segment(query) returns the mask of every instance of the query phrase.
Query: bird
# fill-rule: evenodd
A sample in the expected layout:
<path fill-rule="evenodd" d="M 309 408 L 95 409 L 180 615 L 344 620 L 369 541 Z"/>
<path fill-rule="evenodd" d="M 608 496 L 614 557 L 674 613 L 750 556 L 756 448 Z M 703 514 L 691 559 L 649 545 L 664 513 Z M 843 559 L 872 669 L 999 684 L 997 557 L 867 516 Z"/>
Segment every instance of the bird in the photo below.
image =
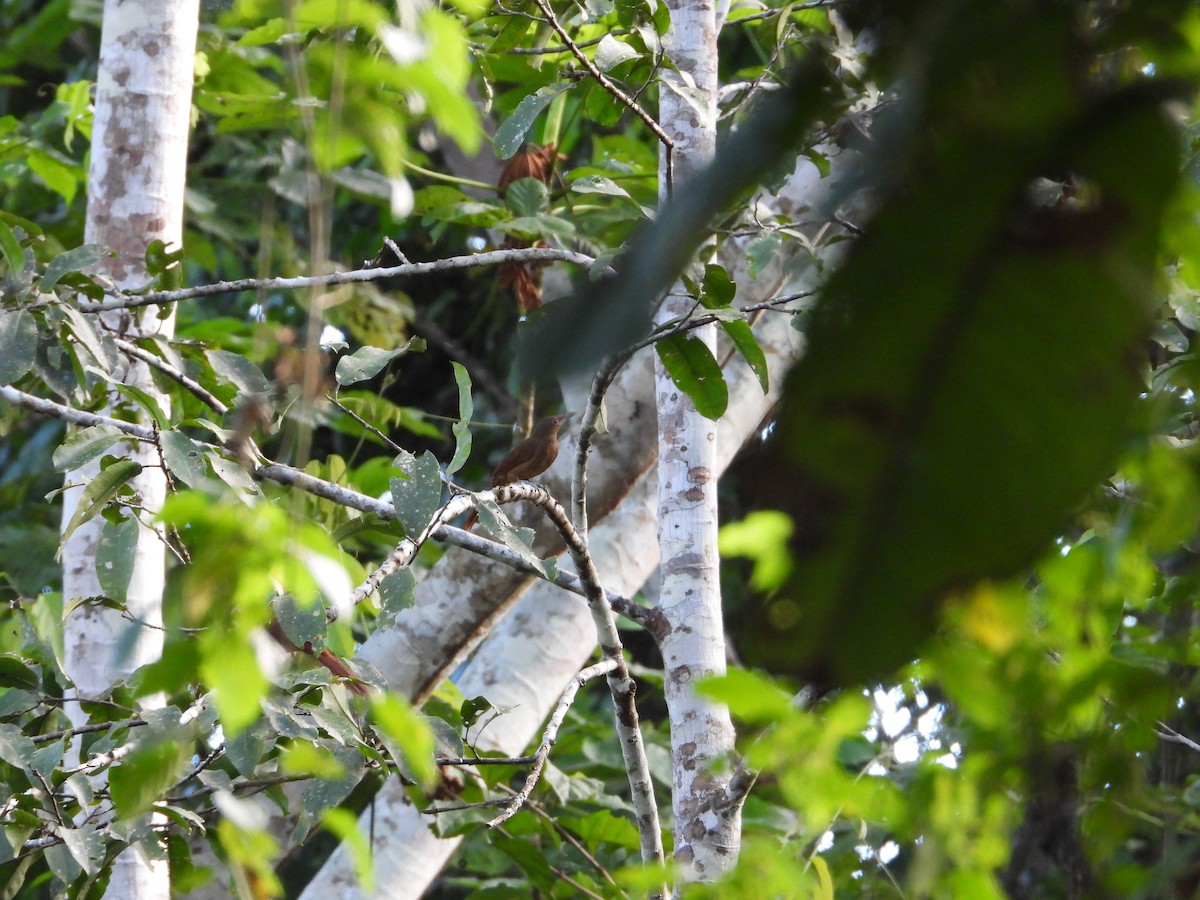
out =
<path fill-rule="evenodd" d="M 266 627 L 267 632 L 282 646 L 290 652 L 303 652 L 312 657 L 335 676 L 346 679 L 345 684 L 350 691 L 359 696 L 368 696 L 370 692 L 369 688 L 358 680 L 358 676 L 338 657 L 326 648 L 316 654 L 311 643 L 306 642 L 303 648 L 297 647 L 284 633 L 277 620 L 272 619 Z"/>
<path fill-rule="evenodd" d="M 535 477 L 546 471 L 558 456 L 558 433 L 563 423 L 571 417 L 569 413 L 544 417 L 536 423 L 529 436 L 515 446 L 501 459 L 492 472 L 490 483 L 492 489 Z M 463 526 L 469 531 L 477 519 L 477 514 L 473 513 Z"/>
<path fill-rule="evenodd" d="M 555 161 L 566 158 L 557 152 L 557 145 L 552 143 L 545 146 L 527 145 L 517 152 L 510 160 L 501 174 L 498 184 L 498 194 L 505 198 L 509 186 L 515 181 L 525 178 L 531 178 L 548 185 L 552 177 Z M 501 264 L 498 271 L 498 281 L 501 288 L 511 290 L 523 312 L 530 312 L 542 306 L 542 270 L 546 263 L 527 263 L 511 260 Z M 511 236 L 504 241 L 503 249 L 521 249 L 546 246 L 545 241 L 530 242 Z"/>

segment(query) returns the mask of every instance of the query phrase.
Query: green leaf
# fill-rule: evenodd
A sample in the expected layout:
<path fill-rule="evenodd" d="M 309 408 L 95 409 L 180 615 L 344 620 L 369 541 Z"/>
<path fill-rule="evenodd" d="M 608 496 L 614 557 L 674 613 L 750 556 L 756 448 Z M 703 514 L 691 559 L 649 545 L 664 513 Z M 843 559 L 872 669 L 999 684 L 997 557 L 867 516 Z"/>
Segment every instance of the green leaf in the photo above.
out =
<path fill-rule="evenodd" d="M 33 316 L 25 311 L 18 310 L 0 314 L 0 384 L 10 384 L 20 379 L 32 368 L 36 358 L 37 344 L 37 327 Z M 0 222 L 0 228 L 5 227 Z"/>
<path fill-rule="evenodd" d="M 118 819 L 126 819 L 149 810 L 185 772 L 191 758 L 191 748 L 188 742 L 176 740 L 163 740 L 140 746 L 109 770 L 109 785 L 112 801 L 117 811 Z"/>
<path fill-rule="evenodd" d="M 413 606 L 414 602 L 415 577 L 410 569 L 406 567 L 392 573 L 384 578 L 379 586 L 381 609 L 377 622 L 378 628 L 386 628 L 394 624 L 399 613 Z"/>
<path fill-rule="evenodd" d="M 247 640 L 237 640 L 214 629 L 206 632 L 201 638 L 201 672 L 203 679 L 215 692 L 215 703 L 227 738 L 233 738 L 259 718 L 262 698 L 266 695 L 269 683 L 259 668 L 253 649 Z"/>
<path fill-rule="evenodd" d="M 639 52 L 627 44 L 616 39 L 611 34 L 607 34 L 601 40 L 596 49 L 595 58 L 596 65 L 603 71 L 607 71 L 618 65 L 631 59 L 636 59 L 640 57 Z"/>
<path fill-rule="evenodd" d="M 470 426 L 473 410 L 472 388 L 470 376 L 465 367 L 459 363 L 451 361 L 459 394 L 459 419 L 451 426 L 456 439 L 456 447 L 454 455 L 447 469 L 447 474 L 454 474 L 465 464 L 469 457 L 472 445 L 472 437 Z"/>
<path fill-rule="evenodd" d="M 584 194 L 595 193 L 632 199 L 627 191 L 609 178 L 599 175 L 590 175 L 577 178 L 572 181 L 570 186 L 573 191 Z"/>
<path fill-rule="evenodd" d="M 99 261 L 104 255 L 104 248 L 98 244 L 86 244 L 63 252 L 54 257 L 47 265 L 39 280 L 39 288 L 45 292 L 51 291 L 68 272 L 80 272 Z"/>
<path fill-rule="evenodd" d="M 543 86 L 522 100 L 512 115 L 497 129 L 494 141 L 494 152 L 499 159 L 507 159 L 513 156 L 520 148 L 525 139 L 527 133 L 536 118 L 549 104 L 555 97 L 574 86 L 571 81 Z"/>
<path fill-rule="evenodd" d="M 583 818 L 565 819 L 562 823 L 590 846 L 603 842 L 616 845 L 631 851 L 637 851 L 640 845 L 637 828 L 629 818 L 616 814 L 609 810 L 598 810 Z"/>
<path fill-rule="evenodd" d="M 62 536 L 63 543 L 81 525 L 90 520 L 105 508 L 108 502 L 113 499 L 121 488 L 143 471 L 141 464 L 128 458 L 115 461 L 86 483 L 74 513 Z"/>
<path fill-rule="evenodd" d="M 737 718 L 752 724 L 766 725 L 785 720 L 797 713 L 792 704 L 793 695 L 768 678 L 754 672 L 749 672 L 741 668 L 733 668 L 719 678 L 707 678 L 700 686 L 701 695 L 723 701 Z"/>
<path fill-rule="evenodd" d="M 28 666 L 24 660 L 12 654 L 0 654 L 0 686 L 7 688 L 21 688 L 36 689 L 40 687 L 41 680 L 35 671 Z"/>
<path fill-rule="evenodd" d="M 318 652 L 324 647 L 327 628 L 327 620 L 323 609 L 319 603 L 311 603 L 305 606 L 299 605 L 291 595 L 281 595 L 274 598 L 271 605 L 274 615 L 284 634 L 296 647 L 312 646 L 314 652 Z"/>
<path fill-rule="evenodd" d="M 476 507 L 480 523 L 495 537 L 517 554 L 544 578 L 550 577 L 544 561 L 540 559 L 534 551 L 532 545 L 535 534 L 532 528 L 516 528 L 495 502 L 484 500 L 476 500 Z"/>
<path fill-rule="evenodd" d="M 171 430 L 160 432 L 160 440 L 164 461 L 171 474 L 193 488 L 199 488 L 206 482 L 208 470 L 206 465 L 204 448 L 181 432 Z"/>
<path fill-rule="evenodd" d="M 219 378 L 233 385 L 241 391 L 252 394 L 269 394 L 272 389 L 271 383 L 257 366 L 243 355 L 221 350 L 209 350 L 204 353 L 210 365 Z"/>
<path fill-rule="evenodd" d="M 31 738 L 22 733 L 21 729 L 16 726 L 8 724 L 0 724 L 0 759 L 9 764 L 19 769 L 27 769 L 33 756 L 36 751 L 36 747 Z"/>
<path fill-rule="evenodd" d="M 505 188 L 504 205 L 517 216 L 534 216 L 547 209 L 549 202 L 548 187 L 538 179 L 530 177 L 525 177 L 513 181 Z"/>
<path fill-rule="evenodd" d="M 17 282 L 21 282 L 25 269 L 24 252 L 14 233 L 4 221 L 0 219 L 0 252 L 7 264 L 11 278 Z"/>
<path fill-rule="evenodd" d="M 1177 133 L 1162 111 L 1162 97 L 1151 83 L 1101 97 L 1049 128 L 1041 115 L 1024 124 L 1023 142 L 1002 146 L 996 135 L 971 129 L 920 129 L 939 138 L 922 158 L 922 177 L 891 197 L 829 284 L 812 317 L 807 352 L 787 381 L 770 479 L 774 503 L 796 521 L 794 576 L 763 610 L 752 640 L 742 642 L 747 658 L 828 686 L 883 678 L 914 656 L 935 625 L 943 596 L 985 577 L 1001 577 L 1027 564 L 1060 529 L 1070 509 L 1115 465 L 1142 383 L 1135 361 L 1149 321 L 1147 301 L 1156 276 L 1157 235 L 1179 168 Z M 1047 158 L 1088 185 L 1088 198 L 1076 206 L 1039 206 L 1028 199 L 1028 185 Z M 888 301 L 880 302 L 880 284 L 887 283 Z"/>
<path fill-rule="evenodd" d="M 715 421 L 724 414 L 728 404 L 728 389 L 719 365 L 707 345 L 694 336 L 677 334 L 657 342 L 655 346 L 664 367 L 676 385 L 691 398 L 698 412 L 705 417 Z"/>
<path fill-rule="evenodd" d="M 61 196 L 68 205 L 72 204 L 79 182 L 77 169 L 62 162 L 53 156 L 43 151 L 34 151 L 26 158 L 31 171 L 36 175 L 53 191 Z"/>
<path fill-rule="evenodd" d="M 431 452 L 426 451 L 420 458 L 405 454 L 397 458 L 396 465 L 408 478 L 393 478 L 390 483 L 392 499 L 399 520 L 404 527 L 407 535 L 416 536 L 429 524 L 440 505 L 441 495 L 441 480 L 438 462 Z"/>
<path fill-rule="evenodd" d="M 437 783 L 438 774 L 434 759 L 435 745 L 433 735 L 423 717 L 406 702 L 394 694 L 372 695 L 370 711 L 371 720 L 380 731 L 402 754 L 401 760 L 418 783 L 428 790 Z"/>
<path fill-rule="evenodd" d="M 747 262 L 747 274 L 752 279 L 757 279 L 771 262 L 775 259 L 782 245 L 782 237 L 778 231 L 765 231 L 751 240 L 746 248 Z"/>
<path fill-rule="evenodd" d="M 66 323 L 78 343 L 91 355 L 97 366 L 107 372 L 111 372 L 117 367 L 119 360 L 117 349 L 111 337 L 107 332 L 97 328 L 98 321 L 95 317 L 86 315 L 72 305 L 62 307 Z"/>
<path fill-rule="evenodd" d="M 84 466 L 102 454 L 121 439 L 122 430 L 114 425 L 91 425 L 70 434 L 65 441 L 54 448 L 54 453 L 50 458 L 58 472 L 69 472 Z"/>
<path fill-rule="evenodd" d="M 722 322 L 722 327 L 735 347 L 743 357 L 757 377 L 764 394 L 769 391 L 769 374 L 765 355 L 748 323 L 744 321 Z"/>
<path fill-rule="evenodd" d="M 710 262 L 705 267 L 701 294 L 700 299 L 703 306 L 710 309 L 722 308 L 730 306 L 736 294 L 736 286 L 725 269 L 721 266 Z"/>
<path fill-rule="evenodd" d="M 99 826 L 95 824 L 86 824 L 78 828 L 59 827 L 56 832 L 75 860 L 87 874 L 92 875 L 99 871 L 101 861 L 104 859 L 106 850 L 106 838 L 99 830 Z"/>
<path fill-rule="evenodd" d="M 364 346 L 352 354 L 340 358 L 336 366 L 335 377 L 339 385 L 355 384 L 373 377 L 383 370 L 392 360 L 410 351 L 420 351 L 425 349 L 425 342 L 419 338 L 412 338 L 401 347 L 391 350 L 384 350 L 379 348 Z"/>
<path fill-rule="evenodd" d="M 96 553 L 96 572 L 101 588 L 108 597 L 123 601 L 133 574 L 135 555 L 141 527 L 135 517 L 129 516 L 117 523 L 106 521 L 102 526 Z"/>

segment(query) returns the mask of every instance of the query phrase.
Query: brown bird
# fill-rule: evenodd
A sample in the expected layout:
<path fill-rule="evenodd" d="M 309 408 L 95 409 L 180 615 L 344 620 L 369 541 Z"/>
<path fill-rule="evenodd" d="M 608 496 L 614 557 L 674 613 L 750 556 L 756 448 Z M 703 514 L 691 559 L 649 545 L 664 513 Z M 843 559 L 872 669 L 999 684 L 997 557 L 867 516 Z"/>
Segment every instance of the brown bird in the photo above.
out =
<path fill-rule="evenodd" d="M 543 418 L 537 422 L 529 436 L 519 443 L 502 458 L 493 471 L 490 483 L 492 489 L 535 477 L 548 469 L 558 455 L 558 433 L 562 424 L 570 418 L 572 414 L 561 414 Z M 478 515 L 473 513 L 463 526 L 467 531 L 474 525 Z"/>
<path fill-rule="evenodd" d="M 501 174 L 498 184 L 498 190 L 501 197 L 505 196 L 507 189 L 513 182 L 522 178 L 533 178 L 548 185 L 553 175 L 554 164 L 559 159 L 566 158 L 558 154 L 556 144 L 552 143 L 545 146 L 527 145 L 517 152 L 510 160 Z M 529 312 L 542 306 L 542 270 L 545 263 L 526 263 L 510 261 L 501 264 L 498 273 L 500 287 L 511 291 L 518 302 L 523 312 Z M 544 241 L 529 242 L 511 236 L 504 242 L 504 249 L 518 249 L 547 246 Z"/>
<path fill-rule="evenodd" d="M 311 643 L 306 642 L 303 648 L 297 647 L 291 640 L 287 638 L 278 622 L 273 619 L 266 627 L 267 632 L 280 644 L 291 652 L 302 652 L 312 657 L 335 676 L 346 679 L 345 684 L 350 691 L 359 696 L 367 696 L 370 692 L 369 688 L 360 682 L 357 677 L 341 659 L 327 649 L 323 649 L 319 654 L 315 653 Z"/>
<path fill-rule="evenodd" d="M 562 157 L 557 152 L 557 145 L 552 143 L 545 146 L 527 145 L 514 154 L 503 170 L 498 183 L 499 192 L 502 196 L 510 184 L 518 179 L 528 177 L 536 179 L 547 185 L 552 176 L 555 161 Z"/>

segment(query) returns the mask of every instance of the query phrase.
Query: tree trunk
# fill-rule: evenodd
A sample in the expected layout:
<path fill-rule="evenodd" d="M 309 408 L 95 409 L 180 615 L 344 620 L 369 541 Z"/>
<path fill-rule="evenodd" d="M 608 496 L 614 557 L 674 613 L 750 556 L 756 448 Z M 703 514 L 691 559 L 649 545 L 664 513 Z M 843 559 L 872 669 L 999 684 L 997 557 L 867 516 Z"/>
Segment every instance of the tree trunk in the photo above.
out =
<path fill-rule="evenodd" d="M 154 239 L 175 247 L 181 243 L 188 132 L 199 0 L 164 3 L 151 0 L 105 0 L 96 94 L 85 240 L 105 246 L 115 254 L 102 263 L 103 271 L 121 288 L 141 288 L 149 280 L 144 263 L 146 249 Z M 128 618 L 113 610 L 85 604 L 74 611 L 65 622 L 65 669 L 78 697 L 99 696 L 135 669 L 160 657 L 163 643 L 161 603 L 165 576 L 164 544 L 152 521 L 166 496 L 167 480 L 156 447 L 129 443 L 123 451 L 146 467 L 131 484 L 139 496 L 139 510 L 123 510 L 141 521 L 131 581 L 124 599 Z M 115 898 L 158 898 L 170 895 L 164 848 L 135 846 L 118 857 L 106 895 Z M 63 547 L 63 590 L 66 603 L 103 594 L 96 572 L 96 553 L 104 521 L 97 517 L 70 534 Z M 125 313 L 102 313 L 103 328 L 130 339 L 149 334 L 171 336 L 175 318 L 160 318 L 150 308 L 136 319 Z M 64 527 L 72 518 L 85 485 L 98 473 L 98 464 L 67 474 L 63 513 Z M 166 409 L 169 399 L 157 390 L 145 364 L 135 362 L 113 376 L 146 392 Z M 78 724 L 87 718 L 78 705 L 67 704 L 67 715 Z"/>
<path fill-rule="evenodd" d="M 491 724 L 484 734 L 504 753 L 520 753 L 533 738 L 565 685 L 596 647 L 585 603 L 550 585 L 537 582 L 522 596 L 529 582 L 465 551 L 450 550 L 416 587 L 415 604 L 399 616 L 396 627 L 368 639 L 362 654 L 382 670 L 392 687 L 419 704 L 475 647 L 479 648 L 457 679 L 467 696 L 480 694 L 512 711 Z M 646 476 L 654 449 L 642 413 L 651 391 L 649 364 L 635 361 L 620 374 L 607 398 L 611 435 L 604 437 L 589 466 L 589 508 L 594 511 L 590 545 L 607 589 L 620 591 L 627 577 L 636 590 L 656 566 L 654 490 Z M 392 900 L 422 896 L 460 840 L 436 838 L 425 819 L 403 797 L 398 782 L 391 779 L 359 821 L 362 830 L 372 835 L 376 884 L 388 886 Z M 782 312 L 757 323 L 754 330 L 769 362 L 772 391 L 766 398 L 746 366 L 736 359 L 726 369 L 731 404 L 718 439 L 718 475 L 742 443 L 751 437 L 772 408 L 786 370 L 799 356 L 803 340 Z M 829 198 L 855 154 L 845 151 L 832 160 L 833 177 L 822 178 L 814 164 L 801 157 L 794 174 L 775 197 L 760 199 L 765 213 L 773 209 L 815 235 L 826 222 Z M 732 240 L 722 261 L 739 286 L 739 303 L 754 304 L 779 294 L 813 288 L 819 273 L 797 246 L 785 246 L 771 266 L 752 281 L 746 274 L 744 246 Z M 307 900 L 360 897 L 350 854 L 340 846 L 303 894 Z M 565 449 L 552 470 L 552 489 L 558 497 L 571 462 Z M 819 254 L 829 264 L 841 253 L 844 243 Z M 482 640 L 496 620 L 497 633 Z"/>
<path fill-rule="evenodd" d="M 656 367 L 656 403 L 659 441 L 658 496 L 661 587 L 659 603 L 666 629 L 659 642 L 663 657 L 672 750 L 675 858 L 687 879 L 711 881 L 736 864 L 740 847 L 740 796 L 730 791 L 735 732 L 726 706 L 697 694 L 698 681 L 725 673 L 725 646 L 719 575 L 716 453 L 718 424 L 700 415 L 690 397 L 678 389 L 659 360 Z M 691 177 L 712 162 L 715 149 L 717 93 L 716 17 L 712 0 L 667 0 L 672 22 L 667 50 L 680 75 L 668 77 L 660 87 L 660 122 L 675 144 L 669 169 L 666 149 L 660 150 L 660 194 L 686 189 Z M 655 317 L 659 324 L 687 316 L 697 306 L 678 284 Z M 689 333 L 716 353 L 716 325 L 710 325 Z M 690 76 L 696 94 L 689 97 L 676 82 L 680 76 Z"/>
<path fill-rule="evenodd" d="M 517 755 L 538 737 L 545 718 L 569 681 L 595 650 L 596 633 L 585 601 L 546 582 L 537 582 L 524 593 L 455 679 L 466 696 L 484 695 L 493 704 L 511 709 L 484 730 L 479 748 Z M 429 829 L 429 820 L 408 803 L 397 780 L 391 779 L 359 822 L 365 833 L 372 833 L 376 887 L 386 885 L 391 900 L 420 897 L 459 844 L 459 838 L 440 840 Z M 592 529 L 589 544 L 607 590 L 632 596 L 657 565 L 654 475 L 648 472 L 629 491 L 619 509 Z M 715 467 L 722 472 L 745 440 L 753 435 L 775 402 L 775 395 L 764 396 L 753 376 L 739 362 L 732 373 L 730 427 L 723 431 Z M 301 895 L 304 900 L 363 897 L 356 883 L 351 856 L 342 846 Z M 783 316 L 764 322 L 759 334 L 777 384 L 798 354 L 801 339 Z M 453 550 L 439 562 L 447 579 L 452 571 L 462 572 L 468 553 Z M 610 419 L 621 418 L 624 402 L 637 403 L 637 399 L 614 397 L 610 404 Z M 417 586 L 417 606 L 421 605 L 426 579 Z"/>

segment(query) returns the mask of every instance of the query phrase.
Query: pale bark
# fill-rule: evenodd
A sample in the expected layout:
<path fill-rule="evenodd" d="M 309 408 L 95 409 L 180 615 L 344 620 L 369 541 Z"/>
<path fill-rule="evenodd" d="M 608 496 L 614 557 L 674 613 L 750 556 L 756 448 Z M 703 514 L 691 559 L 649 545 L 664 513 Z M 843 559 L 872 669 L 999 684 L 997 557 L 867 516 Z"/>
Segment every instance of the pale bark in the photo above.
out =
<path fill-rule="evenodd" d="M 144 265 L 145 250 L 155 238 L 177 247 L 181 241 L 188 132 L 199 0 L 164 3 L 151 0 L 105 0 L 96 96 L 85 240 L 106 246 L 115 254 L 103 263 L 104 272 L 121 288 L 142 288 L 148 280 Z M 124 451 L 147 467 L 132 484 L 139 497 L 141 527 L 132 580 L 125 598 L 129 619 L 101 607 L 81 606 L 65 622 L 65 669 L 79 697 L 98 696 L 139 666 L 159 658 L 163 644 L 161 601 L 165 576 L 164 543 L 151 521 L 165 499 L 167 482 L 158 453 L 150 444 L 130 444 Z M 156 898 L 170 895 L 166 858 L 158 847 L 134 846 L 117 859 L 106 895 L 115 898 Z M 66 602 L 102 594 L 96 575 L 96 552 L 102 520 L 97 518 L 76 530 L 63 545 L 63 589 Z M 172 335 L 173 317 L 158 320 L 151 310 L 139 318 L 123 311 L 104 314 L 103 325 L 122 336 Z M 62 522 L 70 522 L 84 485 L 98 470 L 93 466 L 67 474 Z M 113 376 L 148 393 L 166 408 L 167 399 L 156 389 L 145 363 L 133 363 Z M 75 704 L 67 704 L 68 716 L 78 724 L 87 719 Z"/>
<path fill-rule="evenodd" d="M 539 735 L 542 723 L 567 683 L 595 651 L 596 633 L 590 612 L 582 598 L 539 581 L 519 598 L 455 679 L 465 696 L 484 695 L 493 705 L 511 710 L 484 730 L 479 748 L 516 756 Z M 359 826 L 366 830 L 373 824 L 375 896 L 398 900 L 422 895 L 459 843 L 459 839 L 439 839 L 428 827 L 430 821 L 409 804 L 394 779 L 377 796 L 373 810 L 365 812 Z M 629 595 L 637 591 L 657 566 L 656 477 L 646 472 L 633 486 L 618 509 L 591 531 L 589 545 L 607 590 Z M 722 432 L 715 466 L 723 470 L 746 439 L 754 434 L 775 401 L 775 393 L 765 397 L 745 365 L 735 360 L 728 365 L 732 401 L 727 427 Z M 801 339 L 784 314 L 766 319 L 758 329 L 776 384 L 798 353 Z M 348 852 L 340 847 L 302 895 L 304 899 L 361 897 Z M 474 569 L 467 554 L 453 550 L 439 563 L 443 574 Z M 610 398 L 610 417 L 617 419 L 629 404 L 640 406 L 646 401 L 618 395 Z M 633 364 L 648 370 L 648 359 Z M 492 580 L 499 574 L 492 563 Z"/>
<path fill-rule="evenodd" d="M 392 630 L 371 637 L 361 654 L 383 670 L 392 688 L 420 702 L 475 649 L 455 681 L 467 697 L 481 695 L 511 711 L 488 726 L 480 747 L 517 755 L 534 739 L 565 684 L 595 651 L 595 631 L 584 601 L 545 583 L 528 580 L 468 553 L 451 549 L 417 587 L 416 602 Z M 611 514 L 590 532 L 590 548 L 609 590 L 633 594 L 657 566 L 656 476 L 648 475 L 656 450 L 649 418 L 651 391 L 649 354 L 644 354 L 621 373 L 608 395 L 608 420 L 614 434 L 601 440 L 590 465 L 589 502 L 593 522 Z M 440 839 L 429 829 L 429 821 L 406 801 L 396 781 L 391 779 L 359 822 L 373 838 L 375 897 L 410 898 L 422 896 L 458 845 L 459 839 Z M 787 368 L 799 355 L 803 341 L 786 313 L 768 313 L 754 326 L 771 371 L 771 394 L 765 397 L 745 363 L 735 358 L 724 367 L 730 386 L 730 405 L 718 437 L 717 475 L 768 416 Z M 843 152 L 831 160 L 834 176 L 823 180 L 814 164 L 801 158 L 790 181 L 774 196 L 757 200 L 764 221 L 778 212 L 813 239 L 828 226 L 830 197 L 853 154 Z M 787 243 L 774 263 L 754 281 L 746 274 L 745 237 L 725 243 L 721 260 L 739 286 L 738 304 L 753 304 L 781 293 L 813 289 L 820 274 L 810 255 Z M 348 852 L 339 848 L 301 896 L 308 900 L 362 897 Z M 573 446 L 566 446 L 546 483 L 560 497 Z M 818 248 L 821 260 L 831 265 L 837 253 Z"/>
<path fill-rule="evenodd" d="M 676 386 L 660 361 L 656 368 L 656 402 L 659 446 L 658 487 L 660 582 L 659 606 L 666 627 L 659 641 L 665 672 L 665 694 L 670 724 L 673 778 L 674 854 L 685 879 L 711 881 L 736 864 L 740 847 L 740 811 L 743 797 L 730 791 L 735 734 L 727 707 L 696 692 L 698 682 L 725 673 L 725 645 L 717 547 L 717 423 L 701 416 L 692 400 Z M 716 19 L 712 0 L 667 0 L 672 22 L 667 51 L 681 76 L 691 81 L 695 93 L 665 83 L 660 89 L 660 118 L 674 142 L 674 184 L 664 185 L 666 192 L 685 190 L 692 176 L 711 163 L 715 151 L 717 87 Z M 696 305 L 678 284 L 662 305 L 656 318 L 660 323 L 687 316 Z M 715 324 L 690 333 L 715 353 L 717 341 Z M 665 152 L 659 176 L 666 175 Z"/>

